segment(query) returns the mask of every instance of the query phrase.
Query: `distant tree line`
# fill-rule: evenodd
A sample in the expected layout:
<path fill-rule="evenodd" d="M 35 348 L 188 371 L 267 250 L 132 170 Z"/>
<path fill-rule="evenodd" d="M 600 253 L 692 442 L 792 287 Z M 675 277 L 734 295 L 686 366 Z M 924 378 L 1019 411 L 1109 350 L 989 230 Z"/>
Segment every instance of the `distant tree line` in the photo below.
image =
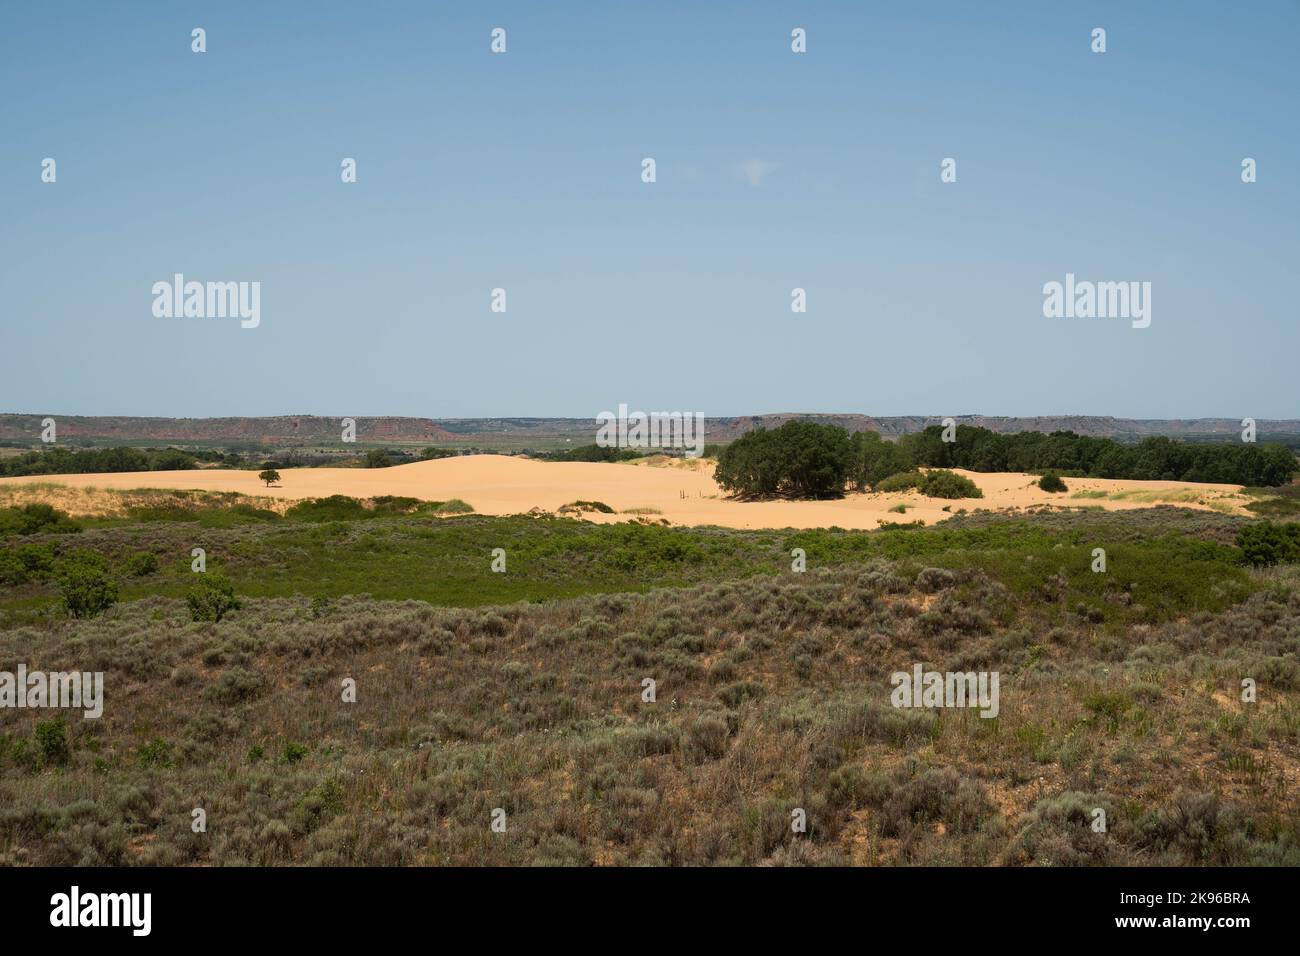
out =
<path fill-rule="evenodd" d="M 413 450 L 404 448 L 396 449 L 372 449 L 366 452 L 363 465 L 368 468 L 382 468 L 414 462 L 442 459 L 471 453 L 469 449 L 452 449 L 429 446 L 422 449 L 417 455 Z"/>
<path fill-rule="evenodd" d="M 954 442 L 942 442 L 942 427 L 932 425 L 921 432 L 905 436 L 896 444 L 916 465 L 965 469 L 981 472 L 1034 472 L 1053 471 L 1074 476 L 1140 480 L 1163 480 L 1267 486 L 1287 485 L 1300 468 L 1296 456 L 1280 444 L 1233 442 L 1187 444 L 1164 437 L 1150 437 L 1130 446 L 1108 438 L 1080 436 L 1070 431 L 1001 433 L 974 426 L 957 426 Z"/>
<path fill-rule="evenodd" d="M 1267 439 L 1268 443 L 1281 445 L 1300 455 L 1300 435 L 1292 433 L 1270 431 Z M 1179 435 L 1178 441 L 1189 444 L 1206 443 L 1216 444 L 1223 443 L 1225 439 L 1222 433 L 1207 434 L 1203 433 L 1187 433 Z M 1135 443 L 1139 436 L 1134 436 L 1126 441 L 1121 435 L 1119 440 L 1123 443 Z"/>
<path fill-rule="evenodd" d="M 843 427 L 795 419 L 775 429 L 754 429 L 727 445 L 719 455 L 715 477 L 722 488 L 743 497 L 827 498 L 842 495 L 847 488 L 896 491 L 914 488 L 942 497 L 979 497 L 978 488 L 958 475 L 923 475 L 916 469 L 963 469 L 980 472 L 1052 472 L 1048 490 L 1065 490 L 1059 475 L 1141 480 L 1171 480 L 1265 486 L 1287 485 L 1300 468 L 1296 456 L 1280 445 L 1247 443 L 1185 444 L 1158 436 L 1128 446 L 1107 438 L 1091 438 L 1067 431 L 1001 434 L 980 427 L 956 427 L 954 443 L 942 441 L 943 429 L 936 425 L 889 443 L 871 430 L 850 435 Z"/>
<path fill-rule="evenodd" d="M 126 446 L 106 449 L 74 451 L 66 448 L 56 448 L 28 453 L 8 459 L 0 459 L 0 475 L 15 476 L 185 470 L 197 468 L 197 457 L 191 453 L 173 448 L 143 450 Z"/>
<path fill-rule="evenodd" d="M 537 453 L 536 457 L 551 461 L 586 462 L 619 462 L 643 457 L 643 453 L 635 449 L 600 445 L 594 443 L 575 447 Z"/>

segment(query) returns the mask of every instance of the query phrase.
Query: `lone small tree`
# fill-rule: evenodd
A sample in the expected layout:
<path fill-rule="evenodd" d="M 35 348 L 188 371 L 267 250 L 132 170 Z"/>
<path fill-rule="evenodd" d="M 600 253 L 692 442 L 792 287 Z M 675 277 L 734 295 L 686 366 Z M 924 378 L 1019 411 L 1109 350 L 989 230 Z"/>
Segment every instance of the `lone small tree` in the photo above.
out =
<path fill-rule="evenodd" d="M 59 564 L 55 571 L 55 576 L 61 589 L 64 607 L 73 618 L 88 618 L 95 617 L 118 601 L 118 585 L 110 575 L 107 563 L 101 555 L 87 551 L 75 551 Z"/>
<path fill-rule="evenodd" d="M 272 484 L 281 480 L 281 475 L 276 469 L 265 469 L 259 473 L 258 478 L 264 481 L 268 487 Z"/>
<path fill-rule="evenodd" d="M 188 592 L 186 598 L 193 622 L 205 621 L 218 622 L 230 611 L 240 609 L 241 603 L 235 595 L 232 584 L 221 574 L 215 572 L 197 575 L 198 580 Z"/>

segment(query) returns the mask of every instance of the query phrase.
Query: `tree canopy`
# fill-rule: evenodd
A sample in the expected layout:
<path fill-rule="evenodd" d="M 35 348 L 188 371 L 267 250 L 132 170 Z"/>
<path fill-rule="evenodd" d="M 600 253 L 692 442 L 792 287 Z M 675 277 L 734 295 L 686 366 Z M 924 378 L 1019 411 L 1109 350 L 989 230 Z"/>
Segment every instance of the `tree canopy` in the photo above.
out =
<path fill-rule="evenodd" d="M 143 450 L 129 447 L 74 450 L 62 446 L 25 453 L 7 460 L 0 460 L 0 475 L 12 476 L 135 472 L 169 470 L 188 470 L 196 467 L 196 456 L 176 448 Z"/>
<path fill-rule="evenodd" d="M 1280 444 L 1235 442 L 1187 443 L 1164 437 L 1147 438 L 1135 444 L 1123 444 L 1113 439 L 1084 436 L 1068 431 L 999 433 L 980 427 L 957 426 L 954 442 L 942 442 L 942 428 L 932 425 L 921 432 L 905 436 L 898 442 L 918 465 L 964 469 L 982 472 L 1001 471 L 1024 472 L 1052 471 L 1083 476 L 1143 480 L 1172 480 L 1264 486 L 1287 485 L 1300 467 L 1294 454 Z"/>
<path fill-rule="evenodd" d="M 759 428 L 741 436 L 721 451 L 715 476 L 721 487 L 741 497 L 784 497 L 821 498 L 841 495 L 846 487 L 888 490 L 924 484 L 918 468 L 943 469 L 959 468 L 979 472 L 1051 472 L 1055 478 L 1043 486 L 1049 490 L 1064 491 L 1059 475 L 1145 480 L 1171 480 L 1264 486 L 1286 485 L 1300 469 L 1296 456 L 1282 445 L 1228 442 L 1186 443 L 1163 437 L 1148 438 L 1135 444 L 1124 444 L 1113 439 L 1082 436 L 1069 431 L 1002 433 L 964 425 L 955 429 L 955 442 L 943 442 L 943 429 L 935 425 L 890 443 L 871 430 L 852 434 L 838 426 L 797 419 L 772 430 Z"/>
<path fill-rule="evenodd" d="M 776 497 L 827 498 L 842 495 L 849 477 L 852 460 L 853 443 L 844 428 L 803 420 L 792 420 L 773 430 L 761 428 L 748 432 L 730 444 L 720 453 L 715 478 L 721 487 L 743 497 Z"/>

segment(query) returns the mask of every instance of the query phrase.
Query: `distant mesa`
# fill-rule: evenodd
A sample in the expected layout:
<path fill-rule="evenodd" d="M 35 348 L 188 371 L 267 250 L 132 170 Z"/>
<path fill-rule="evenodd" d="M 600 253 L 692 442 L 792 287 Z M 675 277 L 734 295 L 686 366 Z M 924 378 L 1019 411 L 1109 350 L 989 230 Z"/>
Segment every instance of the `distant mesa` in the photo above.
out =
<path fill-rule="evenodd" d="M 356 419 L 358 440 L 467 447 L 515 442 L 523 446 L 592 441 L 595 430 L 594 416 L 587 418 L 482 418 L 438 419 L 396 416 L 363 417 L 347 416 L 346 410 L 338 416 L 285 416 L 198 418 L 56 415 L 60 440 L 110 438 L 115 441 L 191 443 L 210 442 L 311 445 L 341 444 L 341 422 L 344 416 Z M 1080 415 L 1015 417 L 1011 416 L 952 415 L 959 425 L 979 426 L 997 432 L 1036 431 L 1046 433 L 1065 430 L 1081 435 L 1134 440 L 1154 436 L 1237 439 L 1241 431 L 1241 418 L 1135 419 Z M 942 422 L 943 414 L 881 417 L 855 413 L 786 413 L 706 418 L 706 434 L 708 443 L 728 442 L 757 427 L 774 428 L 797 418 L 838 425 L 851 432 L 870 430 L 889 438 L 919 431 Z M 41 421 L 49 412 L 0 414 L 0 441 L 32 441 L 41 433 Z M 1300 435 L 1300 419 L 1258 420 L 1258 440 Z"/>

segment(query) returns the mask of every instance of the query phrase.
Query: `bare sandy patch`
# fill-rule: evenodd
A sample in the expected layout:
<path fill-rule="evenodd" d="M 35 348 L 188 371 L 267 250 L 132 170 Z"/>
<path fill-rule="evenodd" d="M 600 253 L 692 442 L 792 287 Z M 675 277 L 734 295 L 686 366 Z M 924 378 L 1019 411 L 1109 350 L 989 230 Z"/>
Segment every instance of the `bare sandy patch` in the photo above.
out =
<path fill-rule="evenodd" d="M 986 497 L 951 501 L 929 498 L 918 493 L 856 494 L 829 501 L 737 501 L 728 499 L 713 479 L 713 462 L 703 461 L 689 467 L 631 466 L 626 463 L 547 462 L 501 455 L 474 455 L 434 460 L 380 469 L 313 468 L 283 470 L 280 484 L 267 489 L 254 471 L 219 469 L 139 473 L 42 476 L 40 483 L 48 488 L 29 500 L 46 500 L 73 513 L 95 513 L 77 505 L 77 494 L 94 503 L 94 492 L 131 491 L 141 487 L 241 493 L 262 501 L 248 503 L 280 510 L 293 500 L 340 494 L 362 499 L 391 494 L 438 502 L 460 497 L 482 514 L 505 515 L 556 511 L 575 500 L 604 502 L 617 513 L 587 513 L 585 519 L 601 523 L 627 521 L 643 515 L 660 516 L 675 525 L 712 525 L 748 529 L 836 527 L 869 531 L 884 522 L 940 522 L 962 509 L 1013 513 L 1037 507 L 1069 508 L 1090 507 L 1118 510 L 1148 507 L 1166 499 L 1185 507 L 1241 513 L 1250 499 L 1235 485 L 1066 478 L 1070 491 L 1053 495 L 1038 489 L 1036 476 L 1017 473 L 978 473 L 958 471 L 976 483 Z M 0 478 L 0 497 L 15 485 L 33 485 L 30 478 Z M 1097 492 L 1097 497 L 1074 498 L 1078 492 Z M 890 512 L 899 503 L 907 506 L 905 513 Z"/>

